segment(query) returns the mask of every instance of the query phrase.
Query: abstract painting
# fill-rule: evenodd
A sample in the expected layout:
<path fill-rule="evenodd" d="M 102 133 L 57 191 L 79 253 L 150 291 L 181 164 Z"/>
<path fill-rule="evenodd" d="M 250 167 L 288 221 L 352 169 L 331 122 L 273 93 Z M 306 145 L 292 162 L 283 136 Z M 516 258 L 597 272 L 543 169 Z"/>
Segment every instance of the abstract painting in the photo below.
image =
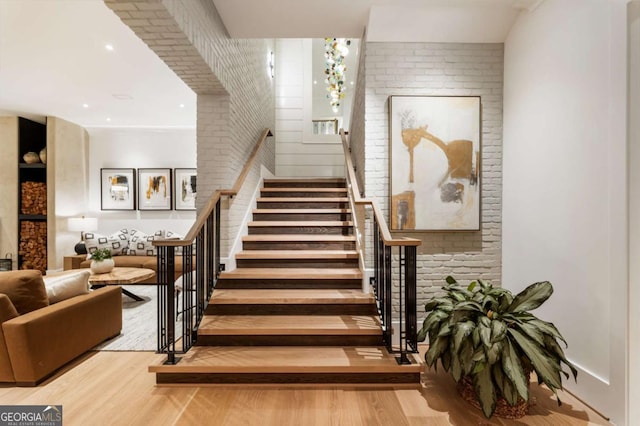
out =
<path fill-rule="evenodd" d="M 101 210 L 135 210 L 135 171 L 133 168 L 129 169 L 125 168 L 101 168 Z"/>
<path fill-rule="evenodd" d="M 197 176 L 196 169 L 190 168 L 176 168 L 174 171 L 174 181 L 175 195 L 174 193 L 175 210 L 196 210 L 196 186 Z"/>
<path fill-rule="evenodd" d="M 171 210 L 172 204 L 171 169 L 167 168 L 158 168 L 154 169 L 151 168 L 147 169 L 138 169 L 138 210 Z"/>
<path fill-rule="evenodd" d="M 389 101 L 390 125 L 389 149 L 390 155 L 390 177 L 391 231 L 480 230 L 480 142 L 481 128 L 480 110 L 481 102 L 478 96 L 390 96 Z"/>

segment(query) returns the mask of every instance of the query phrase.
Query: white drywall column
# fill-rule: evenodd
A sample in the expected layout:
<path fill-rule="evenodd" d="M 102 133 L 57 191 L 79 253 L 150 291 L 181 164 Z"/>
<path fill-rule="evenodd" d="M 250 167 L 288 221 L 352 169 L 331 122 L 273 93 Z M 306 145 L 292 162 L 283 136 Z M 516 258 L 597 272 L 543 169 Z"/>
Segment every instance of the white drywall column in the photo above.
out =
<path fill-rule="evenodd" d="M 554 284 L 555 294 L 535 314 L 556 324 L 569 343 L 568 356 L 580 369 L 578 384 L 566 380 L 565 385 L 582 399 L 606 415 L 616 424 L 626 424 L 626 396 L 627 382 L 626 359 L 628 273 L 627 227 L 626 74 L 626 0 L 568 0 L 544 2 L 532 12 L 522 14 L 505 42 L 503 232 L 503 285 L 516 292 L 535 281 L 548 280 Z"/>
<path fill-rule="evenodd" d="M 637 304 L 640 299 L 640 237 L 640 119 L 640 55 L 640 0 L 635 0 L 628 5 L 628 39 L 629 65 L 628 69 L 629 81 L 629 131 L 628 140 L 629 146 L 629 258 L 629 331 L 628 335 L 629 349 L 629 386 L 628 401 L 636 402 L 640 400 L 640 367 L 637 362 L 640 358 L 640 309 Z M 640 406 L 636 403 L 630 403 L 629 407 L 628 424 L 640 424 Z"/>

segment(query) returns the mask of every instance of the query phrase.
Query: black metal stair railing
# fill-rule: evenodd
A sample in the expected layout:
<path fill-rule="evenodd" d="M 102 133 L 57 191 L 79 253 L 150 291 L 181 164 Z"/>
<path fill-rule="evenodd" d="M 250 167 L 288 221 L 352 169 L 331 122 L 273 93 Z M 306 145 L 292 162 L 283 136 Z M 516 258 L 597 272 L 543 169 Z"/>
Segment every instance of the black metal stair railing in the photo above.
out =
<path fill-rule="evenodd" d="M 354 211 L 359 208 L 364 209 L 371 209 L 372 224 L 370 233 L 373 235 L 369 241 L 359 240 L 358 245 L 362 255 L 368 249 L 372 251 L 373 273 L 373 292 L 375 296 L 382 326 L 384 343 L 390 353 L 398 354 L 396 359 L 399 364 L 410 364 L 409 353 L 417 353 L 417 247 L 421 244 L 420 240 L 409 238 L 392 238 L 390 234 L 385 220 L 376 202 L 361 197 L 345 132 L 340 130 L 345 157 L 347 184 L 349 188 L 349 197 Z M 353 215 L 358 235 L 365 235 L 367 228 L 364 223 L 359 223 L 358 217 L 365 217 L 357 213 Z M 396 325 L 398 332 L 397 342 L 393 337 Z"/>
<path fill-rule="evenodd" d="M 200 213 L 184 240 L 159 240 L 152 242 L 157 250 L 158 314 L 157 335 L 157 352 L 167 354 L 166 364 L 176 364 L 179 360 L 176 354 L 184 354 L 193 346 L 197 339 L 197 331 L 213 293 L 220 273 L 221 246 L 220 242 L 221 230 L 221 201 L 224 196 L 233 197 L 239 192 L 250 170 L 259 150 L 268 136 L 273 136 L 269 129 L 265 129 L 261 135 L 241 173 L 232 189 L 216 191 L 205 207 Z"/>

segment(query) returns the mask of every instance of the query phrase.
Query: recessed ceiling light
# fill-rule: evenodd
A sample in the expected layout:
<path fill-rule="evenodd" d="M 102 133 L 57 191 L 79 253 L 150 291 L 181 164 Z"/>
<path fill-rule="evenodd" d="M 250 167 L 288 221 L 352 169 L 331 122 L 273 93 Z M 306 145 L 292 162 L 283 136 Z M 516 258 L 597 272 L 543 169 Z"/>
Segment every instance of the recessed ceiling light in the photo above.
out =
<path fill-rule="evenodd" d="M 179 106 L 180 108 L 184 108 L 186 106 L 184 104 L 180 104 Z"/>
<path fill-rule="evenodd" d="M 315 80 L 314 79 L 313 84 L 317 84 L 317 81 Z"/>
<path fill-rule="evenodd" d="M 85 103 L 81 106 L 83 106 L 83 108 L 88 108 L 89 106 L 89 105 Z"/>
<path fill-rule="evenodd" d="M 105 49 L 109 51 L 113 51 L 114 50 L 114 46 L 111 44 L 106 44 L 105 47 Z"/>
<path fill-rule="evenodd" d="M 117 99 L 120 100 L 131 100 L 134 98 L 130 95 L 126 94 L 113 94 L 112 96 Z"/>
<path fill-rule="evenodd" d="M 349 83 L 352 85 L 355 83 L 352 81 Z"/>
<path fill-rule="evenodd" d="M 108 122 L 112 121 L 111 120 L 111 118 L 107 117 L 106 120 Z"/>

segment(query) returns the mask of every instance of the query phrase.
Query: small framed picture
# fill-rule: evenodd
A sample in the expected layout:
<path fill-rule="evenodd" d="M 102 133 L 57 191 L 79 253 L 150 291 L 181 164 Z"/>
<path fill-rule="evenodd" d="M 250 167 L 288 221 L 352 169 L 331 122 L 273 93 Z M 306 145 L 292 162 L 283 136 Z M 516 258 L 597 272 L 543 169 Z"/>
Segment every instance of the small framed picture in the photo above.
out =
<path fill-rule="evenodd" d="M 196 187 L 197 173 L 195 168 L 174 168 L 174 210 L 196 210 Z"/>
<path fill-rule="evenodd" d="M 172 206 L 172 190 L 171 169 L 167 168 L 144 168 L 138 170 L 138 210 L 171 210 Z"/>
<path fill-rule="evenodd" d="M 101 210 L 135 210 L 136 206 L 136 180 L 135 169 L 131 168 L 101 168 Z"/>

